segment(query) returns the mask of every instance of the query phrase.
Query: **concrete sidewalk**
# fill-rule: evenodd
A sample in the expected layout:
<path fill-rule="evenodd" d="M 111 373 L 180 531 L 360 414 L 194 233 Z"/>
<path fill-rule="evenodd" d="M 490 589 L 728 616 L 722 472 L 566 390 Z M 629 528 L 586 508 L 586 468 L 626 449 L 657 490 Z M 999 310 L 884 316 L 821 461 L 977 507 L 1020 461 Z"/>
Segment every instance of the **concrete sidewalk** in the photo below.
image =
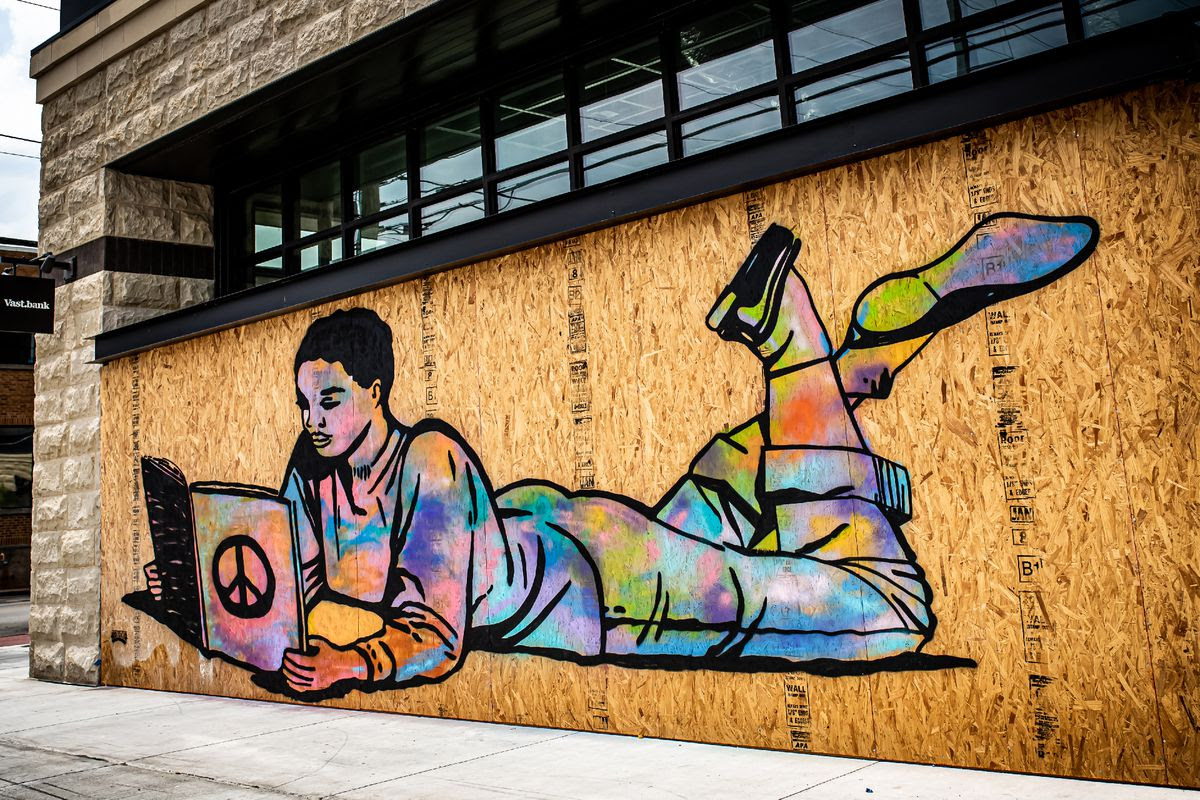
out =
<path fill-rule="evenodd" d="M 773 752 L 584 733 L 407 717 L 114 688 L 82 688 L 34 681 L 27 677 L 27 647 L 0 647 L 0 798 L 117 800 L 133 796 L 235 800 L 306 797 L 369 798 L 708 798 L 821 800 L 869 797 L 873 800 L 1031 798 L 1042 800 L 1193 800 L 1199 796 L 1189 792 Z"/>

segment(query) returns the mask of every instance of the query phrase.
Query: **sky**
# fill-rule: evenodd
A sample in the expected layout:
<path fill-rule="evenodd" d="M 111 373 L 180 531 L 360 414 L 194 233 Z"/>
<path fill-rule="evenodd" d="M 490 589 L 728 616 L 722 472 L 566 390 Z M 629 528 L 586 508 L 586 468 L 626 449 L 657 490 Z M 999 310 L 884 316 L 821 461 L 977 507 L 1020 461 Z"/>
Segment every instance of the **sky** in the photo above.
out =
<path fill-rule="evenodd" d="M 13 0 L 0 0 L 0 133 L 41 141 L 41 107 L 35 103 L 35 82 L 28 77 L 30 50 L 55 34 L 58 28 L 58 0 L 36 0 L 39 5 Z M 0 136 L 0 237 L 37 239 L 37 212 L 40 145 Z"/>

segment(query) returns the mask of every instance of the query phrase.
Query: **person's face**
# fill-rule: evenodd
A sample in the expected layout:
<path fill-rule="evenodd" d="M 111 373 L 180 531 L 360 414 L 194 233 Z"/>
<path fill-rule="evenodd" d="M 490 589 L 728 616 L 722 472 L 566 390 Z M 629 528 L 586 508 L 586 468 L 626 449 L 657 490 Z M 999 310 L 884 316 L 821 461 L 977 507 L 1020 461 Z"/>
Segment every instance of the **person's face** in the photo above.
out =
<path fill-rule="evenodd" d="M 320 456 L 332 458 L 344 456 L 369 424 L 379 408 L 381 391 L 379 380 L 364 388 L 348 375 L 340 362 L 331 363 L 318 359 L 302 363 L 297 373 L 297 400 L 303 425 Z"/>

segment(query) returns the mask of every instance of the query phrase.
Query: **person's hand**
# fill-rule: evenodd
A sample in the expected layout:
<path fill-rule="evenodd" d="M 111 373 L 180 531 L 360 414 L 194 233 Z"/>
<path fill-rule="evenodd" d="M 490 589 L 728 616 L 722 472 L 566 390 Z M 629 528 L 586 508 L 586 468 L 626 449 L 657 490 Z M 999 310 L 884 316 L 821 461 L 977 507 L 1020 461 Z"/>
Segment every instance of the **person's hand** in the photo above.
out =
<path fill-rule="evenodd" d="M 163 590 L 162 582 L 156 562 L 148 562 L 144 567 L 144 571 L 147 582 L 147 587 L 155 601 L 162 600 Z"/>
<path fill-rule="evenodd" d="M 342 680 L 365 680 L 367 673 L 367 664 L 362 654 L 353 648 L 340 648 L 322 637 L 310 637 L 308 653 L 294 649 L 285 650 L 281 670 L 289 685 L 295 690 L 301 692 L 320 691 Z"/>

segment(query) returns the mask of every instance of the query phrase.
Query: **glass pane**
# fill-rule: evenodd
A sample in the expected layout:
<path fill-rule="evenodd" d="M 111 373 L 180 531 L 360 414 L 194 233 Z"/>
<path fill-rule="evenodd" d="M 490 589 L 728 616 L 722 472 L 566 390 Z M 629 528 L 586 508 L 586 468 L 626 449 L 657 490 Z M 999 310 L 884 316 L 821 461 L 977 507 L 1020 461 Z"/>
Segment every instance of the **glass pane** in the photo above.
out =
<path fill-rule="evenodd" d="M 33 429 L 29 427 L 0 427 L 0 509 L 27 509 L 31 507 L 31 493 L 33 458 L 32 451 Z"/>
<path fill-rule="evenodd" d="M 34 337 L 30 333 L 0 332 L 0 364 L 13 365 L 32 365 L 34 361 Z"/>
<path fill-rule="evenodd" d="M 1095 36 L 1164 15 L 1173 11 L 1180 11 L 1200 6 L 1200 0 L 1082 0 L 1081 5 L 1085 36 Z"/>
<path fill-rule="evenodd" d="M 881 45 L 903 38 L 906 34 L 901 0 L 881 0 L 826 19 L 811 20 L 812 5 L 809 1 L 793 5 L 793 23 L 802 25 L 789 33 L 792 72 L 800 72 Z M 805 11 L 809 12 L 807 20 Z"/>
<path fill-rule="evenodd" d="M 353 195 L 353 210 L 356 217 L 367 216 L 404 203 L 408 201 L 407 137 L 401 136 L 365 150 L 357 157 L 357 178 Z"/>
<path fill-rule="evenodd" d="M 381 248 L 404 242 L 409 240 L 410 224 L 408 213 L 399 217 L 364 226 L 354 232 L 354 253 L 357 255 Z"/>
<path fill-rule="evenodd" d="M 594 61 L 584 66 L 582 73 L 581 118 L 583 142 L 589 141 L 659 119 L 665 114 L 661 78 L 661 60 L 657 42 L 650 42 L 620 52 L 611 57 Z"/>
<path fill-rule="evenodd" d="M 686 109 L 773 80 L 776 74 L 768 4 L 763 3 L 746 3 L 682 29 L 680 35 L 680 70 L 677 76 L 681 108 Z"/>
<path fill-rule="evenodd" d="M 930 82 L 937 82 L 946 80 L 997 64 L 1017 59 L 1066 44 L 1066 33 L 1061 6 L 1056 6 L 1030 12 L 1019 17 L 969 32 L 965 36 L 931 45 L 926 51 Z"/>
<path fill-rule="evenodd" d="M 571 189 L 567 162 L 555 165 L 501 182 L 497 183 L 498 203 L 499 212 L 519 207 L 565 193 Z"/>
<path fill-rule="evenodd" d="M 340 187 L 340 166 L 336 161 L 302 175 L 299 180 L 298 191 L 295 213 L 298 238 L 306 236 L 342 224 Z"/>
<path fill-rule="evenodd" d="M 484 218 L 484 200 L 482 191 L 472 191 L 423 208 L 421 214 L 421 229 L 423 235 L 439 232 L 462 224 Z"/>
<path fill-rule="evenodd" d="M 305 247 L 299 250 L 300 270 L 307 270 L 334 263 L 342 259 L 342 239 L 339 235 Z"/>
<path fill-rule="evenodd" d="M 555 77 L 516 92 L 501 96 L 497 112 L 496 153 L 497 169 L 501 170 L 564 150 L 567 145 L 565 113 L 565 98 L 561 77 Z"/>
<path fill-rule="evenodd" d="M 424 196 L 482 177 L 481 137 L 478 108 L 472 108 L 442 120 L 425 128 L 422 143 L 422 163 L 420 171 L 420 188 Z"/>
<path fill-rule="evenodd" d="M 246 198 L 244 209 L 245 231 L 244 252 L 249 253 L 259 252 L 281 244 L 283 239 L 282 218 L 282 194 L 280 185 L 273 185 L 250 195 Z"/>
<path fill-rule="evenodd" d="M 692 155 L 781 128 L 781 120 L 778 108 L 778 99 L 772 96 L 718 112 L 682 125 L 684 156 Z"/>
<path fill-rule="evenodd" d="M 1010 0 L 919 0 L 922 25 L 925 30 L 955 19 L 961 19 L 1002 5 Z"/>
<path fill-rule="evenodd" d="M 668 161 L 667 140 L 664 130 L 633 139 L 583 156 L 584 173 L 584 183 L 589 186 L 648 169 Z"/>
<path fill-rule="evenodd" d="M 818 118 L 913 89 L 908 58 L 898 58 L 850 71 L 798 88 L 796 92 L 797 121 L 802 122 Z"/>

